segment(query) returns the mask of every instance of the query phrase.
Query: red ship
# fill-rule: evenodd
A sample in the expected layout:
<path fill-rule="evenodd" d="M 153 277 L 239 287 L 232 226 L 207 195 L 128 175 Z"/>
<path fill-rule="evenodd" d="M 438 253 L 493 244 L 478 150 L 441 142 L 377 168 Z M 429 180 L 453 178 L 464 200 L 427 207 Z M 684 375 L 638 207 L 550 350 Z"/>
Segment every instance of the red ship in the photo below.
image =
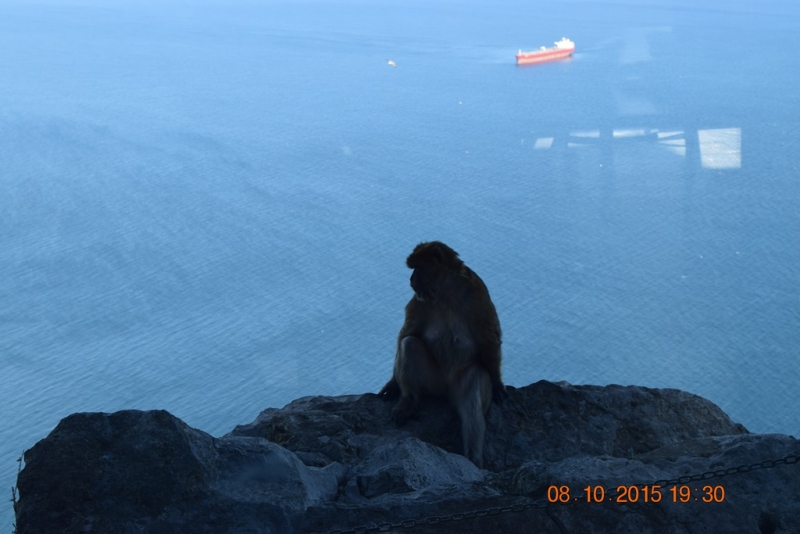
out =
<path fill-rule="evenodd" d="M 536 63 L 554 60 L 564 58 L 569 56 L 575 51 L 575 44 L 569 38 L 564 38 L 554 43 L 555 46 L 548 48 L 542 47 L 538 50 L 527 52 L 520 50 L 516 56 L 517 64 L 519 65 Z"/>

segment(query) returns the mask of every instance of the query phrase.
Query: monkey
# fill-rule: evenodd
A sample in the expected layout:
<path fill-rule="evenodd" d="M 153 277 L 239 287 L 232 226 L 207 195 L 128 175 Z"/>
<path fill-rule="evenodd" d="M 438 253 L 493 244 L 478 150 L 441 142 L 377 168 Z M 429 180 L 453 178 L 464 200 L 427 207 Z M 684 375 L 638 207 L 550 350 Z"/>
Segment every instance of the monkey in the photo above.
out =
<path fill-rule="evenodd" d="M 397 426 L 403 426 L 416 412 L 423 396 L 446 397 L 459 414 L 461 423 L 463 452 L 479 469 L 483 467 L 483 445 L 485 433 L 485 416 L 492 401 L 499 403 L 507 394 L 501 378 L 501 330 L 497 313 L 486 286 L 480 277 L 463 263 L 455 251 L 443 243 L 433 241 L 419 243 L 405 261 L 412 270 L 410 285 L 414 294 L 405 309 L 405 320 L 398 337 L 393 376 L 378 394 L 387 401 L 401 396 L 391 413 Z"/>

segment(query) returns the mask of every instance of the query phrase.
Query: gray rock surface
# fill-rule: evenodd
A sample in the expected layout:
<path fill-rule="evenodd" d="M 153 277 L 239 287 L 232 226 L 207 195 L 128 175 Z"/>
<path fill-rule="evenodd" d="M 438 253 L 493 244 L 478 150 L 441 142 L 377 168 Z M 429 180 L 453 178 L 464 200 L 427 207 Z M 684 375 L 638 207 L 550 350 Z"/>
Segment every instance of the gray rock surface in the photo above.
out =
<path fill-rule="evenodd" d="M 800 533 L 800 442 L 787 435 L 751 435 L 709 401 L 679 390 L 613 386 L 577 386 L 541 382 L 519 389 L 509 388 L 509 398 L 488 412 L 484 471 L 460 455 L 459 419 L 446 403 L 430 401 L 416 419 L 400 430 L 390 423 L 391 406 L 374 395 L 302 398 L 281 409 L 265 409 L 252 424 L 239 426 L 219 439 L 190 427 L 165 411 L 72 414 L 60 422 L 50 435 L 25 452 L 25 466 L 18 478 L 17 527 L 19 534 L 58 532 L 148 533 L 199 532 L 243 533 L 316 532 L 389 524 L 386 531 L 400 532 L 400 522 L 415 526 L 412 532 L 653 532 L 682 533 L 723 532 Z M 648 485 L 648 503 L 642 488 L 636 502 L 618 502 L 611 492 L 638 484 Z M 589 503 L 576 499 L 586 487 L 605 489 L 606 502 Z M 553 486 L 570 488 L 570 503 L 544 504 Z M 723 502 L 703 502 L 705 485 L 712 487 L 711 496 Z M 688 502 L 680 502 L 679 486 L 689 487 Z M 724 474 L 726 469 L 744 465 L 743 472 Z M 688 477 L 706 472 L 706 480 Z M 680 484 L 665 484 L 682 476 Z"/>

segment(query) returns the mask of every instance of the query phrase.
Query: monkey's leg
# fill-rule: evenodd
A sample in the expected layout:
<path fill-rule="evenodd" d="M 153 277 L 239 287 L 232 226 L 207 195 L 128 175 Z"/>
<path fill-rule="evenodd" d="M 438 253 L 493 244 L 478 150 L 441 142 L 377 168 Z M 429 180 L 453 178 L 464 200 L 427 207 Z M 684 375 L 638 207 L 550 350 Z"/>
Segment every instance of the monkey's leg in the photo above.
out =
<path fill-rule="evenodd" d="M 394 375 L 401 392 L 401 398 L 392 411 L 392 416 L 398 426 L 404 425 L 417 411 L 421 398 L 426 395 L 445 396 L 447 391 L 447 384 L 439 366 L 421 339 L 413 336 L 407 336 L 400 341 L 395 362 Z"/>
<path fill-rule="evenodd" d="M 450 393 L 450 400 L 458 411 L 461 422 L 464 455 L 472 461 L 479 468 L 483 468 L 483 447 L 485 435 L 485 414 L 488 410 L 492 396 L 492 388 L 490 376 L 483 368 L 477 365 L 471 365 L 459 376 Z"/>

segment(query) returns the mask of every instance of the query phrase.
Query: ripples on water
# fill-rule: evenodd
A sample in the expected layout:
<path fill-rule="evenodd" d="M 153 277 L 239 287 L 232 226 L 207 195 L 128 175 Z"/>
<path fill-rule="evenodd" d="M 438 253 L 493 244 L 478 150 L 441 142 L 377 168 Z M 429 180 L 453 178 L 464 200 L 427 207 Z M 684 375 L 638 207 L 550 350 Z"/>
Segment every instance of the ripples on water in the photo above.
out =
<path fill-rule="evenodd" d="M 340 3 L 203 6 L 90 5 L 4 5 L 0 9 L 0 162 L 0 296 L 0 396 L 4 423 L 0 448 L 6 488 L 14 482 L 15 458 L 71 412 L 163 408 L 216 436 L 298 396 L 376 391 L 391 374 L 394 343 L 409 292 L 404 257 L 421 240 L 440 239 L 453 246 L 488 284 L 504 324 L 505 381 L 518 387 L 542 379 L 598 384 L 619 383 L 684 389 L 706 396 L 753 431 L 797 433 L 800 259 L 797 166 L 798 73 L 790 56 L 799 18 L 795 4 L 772 2 L 749 14 L 744 6 L 672 7 L 560 2 L 527 15 L 523 9 L 466 5 L 456 13 L 446 4 L 371 6 Z M 514 51 L 546 44 L 564 34 L 578 42 L 578 53 L 569 61 L 527 68 L 513 66 Z"/>

